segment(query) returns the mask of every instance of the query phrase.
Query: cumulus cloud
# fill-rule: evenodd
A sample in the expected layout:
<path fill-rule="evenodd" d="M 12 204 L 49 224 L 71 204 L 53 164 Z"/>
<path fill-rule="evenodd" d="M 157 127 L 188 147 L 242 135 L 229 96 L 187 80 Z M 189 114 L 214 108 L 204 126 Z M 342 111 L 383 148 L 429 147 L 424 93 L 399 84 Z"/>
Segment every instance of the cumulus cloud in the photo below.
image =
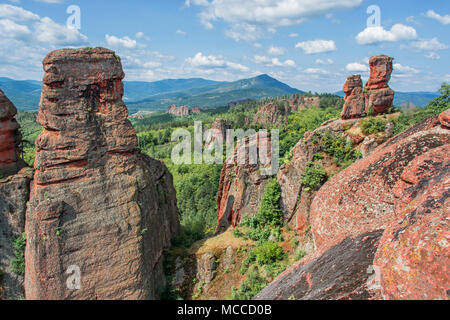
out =
<path fill-rule="evenodd" d="M 212 55 L 206 56 L 201 53 L 203 52 L 199 52 L 193 57 L 189 57 L 184 61 L 191 66 L 197 68 L 207 69 L 226 68 L 243 72 L 248 72 L 249 68 L 243 65 L 236 63 L 227 61 L 221 57 L 217 57 Z"/>
<path fill-rule="evenodd" d="M 260 64 L 264 64 L 265 66 L 272 67 L 292 67 L 290 68 L 296 67 L 296 64 L 294 60 L 288 59 L 284 61 L 279 60 L 281 59 L 275 58 L 268 58 L 270 57 L 256 55 L 253 60 L 255 63 Z"/>
<path fill-rule="evenodd" d="M 271 46 L 268 50 L 268 54 L 271 55 L 277 56 L 282 55 L 286 54 L 285 53 L 285 49 L 280 47 Z"/>
<path fill-rule="evenodd" d="M 127 36 L 120 38 L 106 34 L 105 39 L 108 45 L 112 47 L 121 47 L 130 49 L 135 48 L 136 48 L 137 44 L 137 41 L 132 39 Z"/>
<path fill-rule="evenodd" d="M 310 74 L 321 75 L 325 75 L 329 74 L 329 72 L 325 70 L 318 68 L 308 68 L 304 70 L 304 73 Z"/>
<path fill-rule="evenodd" d="M 263 29 L 255 25 L 253 25 L 246 23 L 240 23 L 232 25 L 232 28 L 225 31 L 225 35 L 235 40 L 236 41 L 254 41 L 258 39 L 262 36 L 263 32 Z"/>
<path fill-rule="evenodd" d="M 85 35 L 81 34 L 78 30 L 73 28 L 69 28 L 65 26 L 61 26 L 48 17 L 45 17 L 35 24 L 35 37 L 38 41 L 46 43 L 50 43 L 54 45 L 73 46 L 79 46 L 87 44 L 88 39 Z"/>
<path fill-rule="evenodd" d="M 352 72 L 369 72 L 370 70 L 368 66 L 364 64 L 358 62 L 355 62 L 347 64 L 346 69 L 347 71 Z"/>
<path fill-rule="evenodd" d="M 427 55 L 425 55 L 426 58 L 434 60 L 438 60 L 440 59 L 440 55 L 438 55 L 438 54 L 434 52 L 431 52 Z"/>
<path fill-rule="evenodd" d="M 316 40 L 312 41 L 299 42 L 295 47 L 296 48 L 301 48 L 305 54 L 309 54 L 307 55 L 314 54 L 323 53 L 335 51 L 337 50 L 335 42 L 332 40 Z"/>
<path fill-rule="evenodd" d="M 40 19 L 39 15 L 35 14 L 20 7 L 15 6 L 7 4 L 0 4 L 0 18 L 7 18 L 11 20 L 16 21 L 22 22 L 25 21 L 38 20 Z"/>
<path fill-rule="evenodd" d="M 323 65 L 330 65 L 334 64 L 334 61 L 331 59 L 329 58 L 325 60 L 320 59 L 316 59 L 315 62 L 316 64 Z"/>
<path fill-rule="evenodd" d="M 394 72 L 402 73 L 403 74 L 415 74 L 420 73 L 420 71 L 412 67 L 408 66 L 404 66 L 399 63 L 395 63 L 393 66 L 394 70 Z"/>
<path fill-rule="evenodd" d="M 431 38 L 433 39 L 423 39 L 416 41 L 413 42 L 412 45 L 415 49 L 431 51 L 438 50 L 443 50 L 448 49 L 448 46 L 442 43 L 436 38 Z"/>
<path fill-rule="evenodd" d="M 27 37 L 33 33 L 30 30 L 27 26 L 18 24 L 11 20 L 7 19 L 4 19 L 0 20 L 0 32 L 4 37 L 21 39 Z"/>
<path fill-rule="evenodd" d="M 450 15 L 448 14 L 447 14 L 443 16 L 437 13 L 433 10 L 429 10 L 425 15 L 427 17 L 435 20 L 445 25 L 450 24 Z"/>
<path fill-rule="evenodd" d="M 386 30 L 382 27 L 369 27 L 367 28 L 356 36 L 356 40 L 358 44 L 363 45 L 379 43 L 384 42 L 395 42 L 403 40 L 412 40 L 417 38 L 417 34 L 416 30 L 412 27 L 401 24 L 395 24 L 390 30 Z"/>
<path fill-rule="evenodd" d="M 299 24 L 314 16 L 326 15 L 338 10 L 352 9 L 360 5 L 363 0 L 263 0 L 248 0 L 244 1 L 240 0 L 215 0 L 211 1 L 201 0 L 186 0 L 184 4 L 188 7 L 195 5 L 202 7 L 202 11 L 198 15 L 202 24 L 209 29 L 214 28 L 213 23 L 220 21 L 224 21 L 233 25 L 227 35 L 236 40 L 248 40 L 242 34 L 235 29 L 235 25 L 247 24 L 264 31 L 274 31 L 276 27 L 290 26 Z M 262 32 L 258 32 L 257 37 L 260 37 Z M 251 37 L 249 41 L 253 41 L 255 37 Z"/>

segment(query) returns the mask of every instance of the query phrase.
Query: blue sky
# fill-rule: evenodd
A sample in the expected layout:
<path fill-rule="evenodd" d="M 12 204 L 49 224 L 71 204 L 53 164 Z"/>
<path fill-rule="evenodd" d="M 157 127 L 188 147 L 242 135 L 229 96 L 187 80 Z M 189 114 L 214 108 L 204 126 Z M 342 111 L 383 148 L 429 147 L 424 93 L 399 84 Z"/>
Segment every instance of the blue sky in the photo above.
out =
<path fill-rule="evenodd" d="M 362 74 L 365 79 L 368 75 L 368 59 L 371 55 L 386 54 L 395 57 L 394 72 L 390 86 L 397 91 L 436 91 L 444 81 L 450 82 L 450 2 L 446 0 L 372 0 L 152 0 L 109 1 L 103 0 L 12 0 L 0 2 L 0 75 L 17 79 L 43 79 L 42 60 L 49 51 L 63 47 L 102 46 L 115 50 L 122 58 L 127 80 L 151 81 L 172 78 L 201 77 L 216 80 L 235 80 L 266 73 L 298 89 L 322 92 L 334 92 L 341 89 L 349 74 Z M 79 29 L 67 26 L 67 8 L 71 5 L 79 6 L 81 16 Z M 380 8 L 381 25 L 373 24 L 369 26 L 367 8 L 374 4 Z"/>

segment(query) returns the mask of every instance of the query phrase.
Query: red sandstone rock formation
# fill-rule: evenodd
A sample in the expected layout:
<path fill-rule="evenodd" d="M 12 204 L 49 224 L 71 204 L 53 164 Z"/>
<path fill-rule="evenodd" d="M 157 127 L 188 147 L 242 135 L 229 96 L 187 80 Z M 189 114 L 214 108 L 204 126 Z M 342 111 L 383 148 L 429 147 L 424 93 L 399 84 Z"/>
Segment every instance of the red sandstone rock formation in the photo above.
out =
<path fill-rule="evenodd" d="M 87 49 L 65 49 L 52 52 L 44 60 L 43 92 L 39 109 L 38 121 L 45 129 L 36 142 L 36 170 L 31 188 L 30 204 L 26 217 L 27 246 L 26 253 L 25 290 L 27 299 L 156 299 L 165 281 L 162 263 L 162 254 L 179 228 L 175 192 L 170 174 L 163 163 L 149 158 L 139 153 L 136 148 L 137 138 L 128 118 L 128 111 L 122 100 L 124 75 L 120 61 L 113 51 L 101 48 Z M 81 290 L 70 290 L 66 284 L 67 272 L 72 265 L 78 267 L 81 273 Z"/>
<path fill-rule="evenodd" d="M 449 218 L 450 163 L 447 156 L 450 152 L 450 131 L 442 126 L 437 116 L 425 121 L 389 140 L 369 156 L 336 175 L 318 191 L 311 206 L 310 221 L 316 247 L 316 252 L 292 267 L 261 292 L 256 299 L 287 299 L 293 296 L 297 299 L 448 299 L 448 286 L 450 279 L 447 267 L 450 263 L 448 241 L 450 237 Z"/>
<path fill-rule="evenodd" d="M 363 84 L 360 75 L 354 75 L 348 77 L 343 89 L 345 96 L 345 102 L 341 116 L 342 119 L 347 119 L 360 118 L 365 111 L 365 96 L 363 90 Z"/>
<path fill-rule="evenodd" d="M 373 109 L 375 113 L 382 113 L 391 108 L 394 98 L 394 91 L 389 88 L 388 83 L 390 80 L 393 69 L 393 65 L 392 63 L 394 59 L 390 57 L 381 55 L 383 56 L 377 56 L 371 57 L 369 61 L 370 67 L 370 77 L 365 86 L 367 91 L 366 102 L 366 111 Z"/>
<path fill-rule="evenodd" d="M 254 124 L 258 124 L 264 127 L 275 125 L 279 125 L 287 122 L 288 118 L 287 118 L 291 111 L 290 107 L 285 100 L 281 100 L 283 101 L 272 102 L 259 106 L 257 112 L 254 116 L 253 121 Z"/>
<path fill-rule="evenodd" d="M 188 106 L 182 106 L 178 107 L 175 105 L 173 105 L 169 108 L 168 113 L 177 116 L 185 116 L 189 115 L 189 110 Z"/>
<path fill-rule="evenodd" d="M 389 88 L 388 83 L 390 80 L 393 69 L 393 58 L 382 55 L 371 57 L 369 61 L 370 67 L 370 77 L 368 81 L 365 85 L 366 92 L 363 92 L 362 83 L 360 75 L 349 76 L 344 86 L 345 102 L 341 118 L 346 119 L 360 118 L 365 113 L 370 112 L 376 114 L 383 113 L 393 106 L 394 95 L 394 91 Z"/>
<path fill-rule="evenodd" d="M 199 114 L 201 113 L 201 109 L 197 106 L 194 106 L 191 111 L 191 113 Z"/>
<path fill-rule="evenodd" d="M 12 103 L 5 95 L 1 89 L 0 91 L 0 175 L 8 175 L 17 173 L 22 168 L 25 166 L 24 162 L 20 159 L 19 152 L 19 147 L 21 140 L 21 135 L 19 129 L 19 125 L 14 117 L 18 113 L 15 107 Z"/>
<path fill-rule="evenodd" d="M 256 163 L 249 158 L 249 150 L 256 150 L 256 154 L 260 154 L 260 149 L 264 146 L 268 151 L 267 158 L 271 160 L 271 144 L 270 137 L 257 136 L 248 137 L 238 142 L 233 157 L 233 163 L 227 163 L 222 170 L 219 185 L 219 189 L 217 202 L 218 208 L 218 218 L 217 233 L 225 232 L 231 226 L 236 226 L 244 216 L 254 216 L 259 209 L 266 185 L 270 176 L 262 174 L 261 168 L 270 168 L 271 162 L 264 163 L 258 160 Z M 245 161 L 239 162 L 238 159 L 245 156 Z"/>

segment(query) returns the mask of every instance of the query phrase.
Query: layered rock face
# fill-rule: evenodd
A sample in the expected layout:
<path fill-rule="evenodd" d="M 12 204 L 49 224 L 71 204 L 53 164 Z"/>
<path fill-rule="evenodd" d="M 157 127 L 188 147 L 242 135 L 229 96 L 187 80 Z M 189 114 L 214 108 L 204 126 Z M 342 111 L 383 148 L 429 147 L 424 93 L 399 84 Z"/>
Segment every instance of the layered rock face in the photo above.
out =
<path fill-rule="evenodd" d="M 288 105 L 284 100 L 279 102 L 273 102 L 262 105 L 258 107 L 258 110 L 254 117 L 253 122 L 254 124 L 258 124 L 264 127 L 275 125 L 279 125 L 287 122 L 287 118 L 291 111 Z"/>
<path fill-rule="evenodd" d="M 365 86 L 365 92 L 363 92 L 361 77 L 360 75 L 354 75 L 348 77 L 343 89 L 345 96 L 345 102 L 343 111 L 341 115 L 341 119 L 347 119 L 360 118 L 362 114 L 370 112 L 377 114 L 383 113 L 392 107 L 394 96 L 394 91 L 388 87 L 388 83 L 390 80 L 393 69 L 393 58 L 382 55 L 371 57 L 369 61 L 370 67 L 370 77 Z"/>
<path fill-rule="evenodd" d="M 368 111 L 372 108 L 377 113 L 382 113 L 391 108 L 394 98 L 394 91 L 388 87 L 388 83 L 390 80 L 393 69 L 393 58 L 381 55 L 383 56 L 377 56 L 371 57 L 369 61 L 370 69 L 370 77 L 365 86 L 367 91 L 366 104 L 366 110 Z"/>
<path fill-rule="evenodd" d="M 360 75 L 354 75 L 348 77 L 343 90 L 345 94 L 345 102 L 341 118 L 346 119 L 359 118 L 365 111 L 365 96 L 363 90 L 363 84 Z"/>
<path fill-rule="evenodd" d="M 17 300 L 24 296 L 23 281 L 23 275 L 16 274 L 12 270 L 12 260 L 16 257 L 12 244 L 12 240 L 20 237 L 24 231 L 25 227 L 25 214 L 29 197 L 29 186 L 33 173 L 31 168 L 23 168 L 19 173 L 9 176 L 4 179 L 0 179 L 0 268 L 1 272 L 0 281 L 0 300 Z"/>
<path fill-rule="evenodd" d="M 216 231 L 219 233 L 226 231 L 230 226 L 236 226 L 244 216 L 254 216 L 259 209 L 266 185 L 270 176 L 266 175 L 261 172 L 261 168 L 270 168 L 271 164 L 270 160 L 272 156 L 271 151 L 271 142 L 270 137 L 257 135 L 256 136 L 248 137 L 238 142 L 233 157 L 233 161 L 227 161 L 222 170 L 220 179 L 217 203 L 218 207 L 218 223 Z M 258 161 L 258 154 L 267 152 L 261 152 L 261 148 L 268 151 L 265 155 L 269 161 Z M 254 157 L 256 152 L 256 162 L 251 158 L 250 153 Z M 244 161 L 237 161 L 242 158 Z"/>
<path fill-rule="evenodd" d="M 298 299 L 448 299 L 448 286 L 450 279 L 447 267 L 450 263 L 448 244 L 450 233 L 449 223 L 450 167 L 448 156 L 450 149 L 450 132 L 443 124 L 445 116 L 430 118 L 386 142 L 366 158 L 362 159 L 329 180 L 317 193 L 312 203 L 309 218 L 316 248 L 316 252 L 284 273 L 258 295 L 258 299 L 286 299 L 293 296 Z"/>
<path fill-rule="evenodd" d="M 8 175 L 16 173 L 25 166 L 24 162 L 19 158 L 19 147 L 21 140 L 21 135 L 19 129 L 19 125 L 14 117 L 18 113 L 15 107 L 12 103 L 5 95 L 0 88 L 0 175 Z"/>
<path fill-rule="evenodd" d="M 179 228 L 175 191 L 173 187 L 172 177 L 163 163 L 149 158 L 136 150 L 137 138 L 128 118 L 128 111 L 122 100 L 124 75 L 120 61 L 113 51 L 101 48 L 76 49 L 65 49 L 52 52 L 44 59 L 44 71 L 43 90 L 39 110 L 38 121 L 45 129 L 36 142 L 36 155 L 34 180 L 31 186 L 30 204 L 26 216 L 27 247 L 26 252 L 25 289 L 27 299 L 153 299 L 158 298 L 160 289 L 165 283 L 162 265 L 162 254 Z M 68 284 L 77 283 L 79 278 L 79 289 Z"/>

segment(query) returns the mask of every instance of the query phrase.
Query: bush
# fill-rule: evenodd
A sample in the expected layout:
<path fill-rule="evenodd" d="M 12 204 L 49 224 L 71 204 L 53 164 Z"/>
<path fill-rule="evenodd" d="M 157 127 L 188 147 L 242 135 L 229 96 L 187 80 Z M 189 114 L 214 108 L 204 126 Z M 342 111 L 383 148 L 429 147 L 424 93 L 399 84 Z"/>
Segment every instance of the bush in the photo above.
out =
<path fill-rule="evenodd" d="M 334 162 L 344 168 L 350 165 L 362 157 L 362 154 L 357 150 L 353 148 L 352 142 L 343 137 L 337 136 L 330 133 L 326 133 L 322 138 L 324 143 L 323 151 L 329 155 L 334 158 Z"/>
<path fill-rule="evenodd" d="M 256 296 L 263 289 L 267 286 L 267 282 L 260 274 L 257 268 L 253 268 L 249 273 L 246 280 L 242 283 L 240 288 L 237 290 L 234 288 L 232 288 L 232 294 L 231 298 L 234 300 L 250 300 Z"/>
<path fill-rule="evenodd" d="M 25 271 L 25 254 L 26 238 L 26 234 L 24 233 L 19 237 L 17 238 L 12 240 L 13 250 L 14 248 L 14 254 L 15 256 L 12 261 L 12 266 L 11 271 L 14 273 L 18 275 L 23 275 Z"/>
<path fill-rule="evenodd" d="M 257 247 L 253 250 L 253 251 L 255 255 L 256 262 L 261 265 L 266 265 L 274 263 L 280 261 L 284 258 L 285 254 L 282 248 L 280 248 L 278 244 L 274 242 L 268 241 Z"/>
<path fill-rule="evenodd" d="M 363 133 L 363 134 L 368 135 L 377 133 L 382 132 L 386 129 L 386 120 L 378 118 L 367 118 L 369 119 L 364 119 L 360 120 L 360 126 Z"/>
<path fill-rule="evenodd" d="M 314 162 L 308 162 L 307 165 L 304 176 L 303 176 L 301 181 L 302 185 L 306 187 L 307 191 L 312 190 L 316 190 L 323 185 L 326 181 L 328 177 L 326 172 L 322 165 Z"/>
<path fill-rule="evenodd" d="M 276 178 L 271 179 L 266 187 L 264 195 L 262 199 L 261 207 L 257 215 L 259 221 L 262 225 L 279 226 L 283 225 L 283 214 L 280 208 L 281 188 Z"/>

